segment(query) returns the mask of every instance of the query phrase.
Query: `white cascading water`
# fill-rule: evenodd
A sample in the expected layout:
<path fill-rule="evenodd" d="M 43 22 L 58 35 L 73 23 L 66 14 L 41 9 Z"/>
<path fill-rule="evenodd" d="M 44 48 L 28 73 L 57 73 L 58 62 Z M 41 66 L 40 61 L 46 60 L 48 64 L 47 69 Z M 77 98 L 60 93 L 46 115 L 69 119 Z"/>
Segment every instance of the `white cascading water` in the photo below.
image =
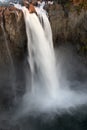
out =
<path fill-rule="evenodd" d="M 45 32 L 46 38 L 47 38 L 49 43 L 51 46 L 52 48 L 53 46 L 52 33 L 52 32 L 51 28 L 50 23 L 46 14 L 48 13 L 42 8 L 35 7 L 35 9 L 37 13 L 41 23 Z"/>
<path fill-rule="evenodd" d="M 28 40 L 28 62 L 29 62 L 32 74 L 33 81 L 31 81 L 34 82 L 35 68 L 35 64 L 36 66 L 37 71 L 39 71 L 39 77 L 43 78 L 40 80 L 44 80 L 41 82 L 44 83 L 44 84 L 46 88 L 39 88 L 45 91 L 45 94 L 47 91 L 47 94 L 51 94 L 51 96 L 55 96 L 55 94 L 57 90 L 58 85 L 56 71 L 56 63 L 54 51 L 52 45 L 51 46 L 52 42 L 52 35 L 49 36 L 49 39 L 45 34 L 45 32 L 41 25 L 37 16 L 35 15 L 37 14 L 30 14 L 28 10 L 24 7 L 23 10 L 25 20 L 27 36 Z M 34 85 L 33 87 L 33 82 L 32 84 L 33 89 L 32 87 L 32 89 L 34 93 L 36 93 L 36 89 Z M 51 32 L 50 26 L 48 26 L 49 28 L 48 27 L 48 32 Z M 45 18 L 44 21 L 45 23 L 47 20 L 45 22 Z M 51 39 L 50 41 L 48 40 Z M 50 42 L 51 40 L 51 43 Z M 43 87 L 43 84 L 42 85 Z"/>

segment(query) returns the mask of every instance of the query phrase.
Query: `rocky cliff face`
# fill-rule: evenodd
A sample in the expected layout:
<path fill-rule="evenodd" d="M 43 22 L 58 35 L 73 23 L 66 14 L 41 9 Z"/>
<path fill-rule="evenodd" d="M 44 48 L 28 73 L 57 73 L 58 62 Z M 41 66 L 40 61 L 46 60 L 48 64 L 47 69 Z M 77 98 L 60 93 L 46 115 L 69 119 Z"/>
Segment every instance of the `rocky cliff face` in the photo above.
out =
<path fill-rule="evenodd" d="M 7 7 L 9 8 L 4 7 L 0 7 L 0 35 L 1 33 L 0 37 L 0 41 L 5 49 L 6 52 L 6 41 L 8 45 L 8 47 L 13 58 L 17 57 L 16 58 L 16 59 L 20 57 L 21 58 L 22 56 L 23 51 L 24 53 L 24 48 L 26 44 L 27 39 L 26 36 L 25 26 L 23 17 L 23 13 L 19 10 L 15 9 L 17 8 L 11 7 Z M 3 58 L 3 54 L 1 54 L 0 56 L 2 55 Z M 1 44 L 0 46 L 1 48 Z M 8 55 L 7 53 L 6 55 Z M 1 50 L 0 52 L 1 53 Z"/>
<path fill-rule="evenodd" d="M 83 9 L 82 8 L 79 12 L 78 9 L 72 6 L 71 8 L 70 6 L 70 10 L 68 10 L 66 9 L 67 16 L 66 18 L 65 13 L 62 7 L 63 6 L 57 5 L 52 5 L 54 6 L 50 6 L 48 12 L 49 10 L 49 17 L 52 27 L 54 43 L 58 44 L 61 41 L 70 41 L 74 43 L 78 43 L 84 45 L 86 45 L 87 43 L 87 25 L 86 27 L 87 19 L 87 11 Z M 23 16 L 23 12 L 13 7 L 0 7 L 0 25 L 3 23 L 4 30 L 6 34 L 6 38 L 8 41 L 11 52 L 12 53 L 14 53 L 13 56 L 13 57 L 17 56 L 16 55 L 20 57 L 22 52 L 24 51 L 24 46 L 26 46 L 27 41 L 25 27 Z M 1 25 L 0 27 L 0 32 L 1 36 L 0 37 L 0 41 L 4 43 L 4 36 L 2 26 Z M 4 44 L 3 44 L 4 46 L 6 45 Z M 17 53 L 14 52 L 17 51 Z M 14 55 L 15 53 L 15 56 Z M 17 57 L 16 58 L 17 60 Z"/>
<path fill-rule="evenodd" d="M 17 8 L 11 7 L 0 7 L 0 96 L 1 94 L 0 103 L 0 109 L 6 108 L 4 109 L 6 109 L 13 104 L 13 100 L 14 101 L 16 96 L 20 95 L 23 93 L 24 89 L 21 89 L 25 86 L 24 83 L 24 61 L 25 63 L 24 59 L 26 51 L 26 46 L 27 40 L 26 36 L 25 25 L 23 17 L 23 15 L 22 11 L 15 9 Z M 15 95 L 14 92 L 14 91 L 16 91 Z M 17 93 L 21 92 L 20 93 L 20 94 Z"/>
<path fill-rule="evenodd" d="M 81 46 L 85 46 L 86 48 L 87 44 L 87 11 L 83 9 L 79 10 L 78 11 L 79 6 L 78 8 L 72 6 L 69 11 L 67 10 L 66 9 L 67 13 L 67 16 L 65 16 L 64 12 L 61 6 L 57 5 L 56 9 L 55 7 L 51 7 L 53 8 L 49 11 L 51 24 L 52 25 L 53 35 L 54 41 L 56 44 L 60 44 L 61 41 L 66 42 L 64 41 L 68 41 L 74 43 L 80 47 Z"/>

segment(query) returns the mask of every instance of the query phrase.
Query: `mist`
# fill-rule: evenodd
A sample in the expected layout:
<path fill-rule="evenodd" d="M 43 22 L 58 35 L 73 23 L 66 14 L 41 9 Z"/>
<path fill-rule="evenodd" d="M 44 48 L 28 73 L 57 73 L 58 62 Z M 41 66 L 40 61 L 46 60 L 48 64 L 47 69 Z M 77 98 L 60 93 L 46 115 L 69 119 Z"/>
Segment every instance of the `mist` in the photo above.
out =
<path fill-rule="evenodd" d="M 87 104 L 87 83 L 86 79 L 87 75 L 86 65 L 81 62 L 81 57 L 78 56 L 73 48 L 74 47 L 67 45 L 69 46 L 61 46 L 57 49 L 55 51 L 57 63 L 57 71 L 59 86 L 58 85 L 58 90 L 55 94 L 55 96 L 53 96 L 43 91 L 41 88 L 44 85 L 40 83 L 39 82 L 38 80 L 35 84 L 34 82 L 34 87 L 38 89 L 37 90 L 36 93 L 32 93 L 31 91 L 26 90 L 26 92 L 23 98 L 21 104 L 20 102 L 19 107 L 16 114 L 16 119 L 22 118 L 27 116 L 31 116 L 35 118 L 39 116 L 45 117 L 42 119 L 55 119 L 56 116 L 61 116 L 65 113 L 67 113 L 71 115 L 77 111 L 79 111 L 79 109 L 79 108 L 85 108 Z M 83 110 L 81 109 L 80 112 L 84 113 L 83 112 Z M 86 114 L 87 114 L 86 110 L 85 113 Z M 43 116 L 44 115 L 46 116 Z"/>

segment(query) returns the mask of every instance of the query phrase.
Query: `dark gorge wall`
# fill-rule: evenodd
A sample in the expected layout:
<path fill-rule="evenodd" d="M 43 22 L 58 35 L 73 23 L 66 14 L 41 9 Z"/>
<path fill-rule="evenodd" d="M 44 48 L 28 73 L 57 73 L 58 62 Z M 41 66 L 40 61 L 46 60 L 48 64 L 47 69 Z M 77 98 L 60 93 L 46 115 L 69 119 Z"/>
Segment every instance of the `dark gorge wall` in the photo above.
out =
<path fill-rule="evenodd" d="M 18 97 L 19 95 L 19 98 L 22 93 L 23 95 L 25 83 L 25 73 L 24 66 L 26 63 L 25 64 L 26 50 L 26 46 L 27 40 L 26 36 L 25 25 L 23 17 L 23 13 L 19 10 L 18 10 L 13 7 L 0 7 L 0 108 L 1 110 L 6 109 L 10 109 L 8 108 L 14 105 L 12 104 L 16 101 L 17 103 Z M 17 100 L 16 99 L 17 97 Z"/>

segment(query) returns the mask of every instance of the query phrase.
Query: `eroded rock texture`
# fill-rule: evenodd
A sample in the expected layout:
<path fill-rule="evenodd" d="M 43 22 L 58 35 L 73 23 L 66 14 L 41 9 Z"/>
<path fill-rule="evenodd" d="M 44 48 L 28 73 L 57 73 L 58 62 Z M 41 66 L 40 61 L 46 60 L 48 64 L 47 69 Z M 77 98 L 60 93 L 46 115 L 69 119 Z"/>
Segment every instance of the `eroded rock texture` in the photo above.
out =
<path fill-rule="evenodd" d="M 27 40 L 26 36 L 25 25 L 23 17 L 23 12 L 13 7 L 0 7 L 0 96 L 1 94 L 0 103 L 0 109 L 7 109 L 12 106 L 14 101 L 17 100 L 14 98 L 20 95 L 24 92 L 24 88 L 23 88 L 25 85 L 24 70 L 25 58 L 26 52 Z"/>
<path fill-rule="evenodd" d="M 50 19 L 52 27 L 54 41 L 56 44 L 60 44 L 60 41 L 64 41 L 62 42 L 68 41 L 72 42 L 79 45 L 83 44 L 82 45 L 82 46 L 87 45 L 87 25 L 86 27 L 87 23 L 87 11 L 83 9 L 78 12 L 75 7 L 71 7 L 70 10 L 67 10 L 68 14 L 68 16 L 66 17 L 63 10 L 61 6 L 57 5 L 56 7 L 52 7 L 52 8 L 49 12 L 50 15 Z"/>

